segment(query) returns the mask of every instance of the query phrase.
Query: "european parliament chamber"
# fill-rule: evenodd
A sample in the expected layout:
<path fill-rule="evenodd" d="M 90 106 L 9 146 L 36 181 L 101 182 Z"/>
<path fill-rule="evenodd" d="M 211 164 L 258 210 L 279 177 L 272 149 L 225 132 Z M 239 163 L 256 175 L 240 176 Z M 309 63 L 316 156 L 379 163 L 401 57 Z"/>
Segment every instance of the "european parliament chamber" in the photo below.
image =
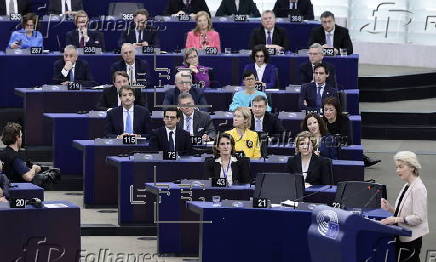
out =
<path fill-rule="evenodd" d="M 436 71 L 416 57 L 408 58 L 406 52 L 415 51 L 413 31 L 395 32 L 397 36 L 388 39 L 388 30 L 377 38 L 376 27 L 358 26 L 386 4 L 375 0 L 363 5 L 360 1 L 288 0 L 98 0 L 0 0 L 0 78 L 5 80 L 0 88 L 0 218 L 1 224 L 0 261 L 206 261 L 306 261 L 311 262 L 402 261 L 434 261 L 436 254 L 431 248 L 436 242 L 429 232 L 429 225 L 436 219 L 427 203 L 426 183 L 432 184 L 435 180 L 426 176 L 434 162 L 434 96 Z M 409 0 L 389 4 L 414 7 Z M 397 39 L 398 34 L 411 41 L 403 43 Z M 404 21 L 393 15 L 392 23 Z"/>

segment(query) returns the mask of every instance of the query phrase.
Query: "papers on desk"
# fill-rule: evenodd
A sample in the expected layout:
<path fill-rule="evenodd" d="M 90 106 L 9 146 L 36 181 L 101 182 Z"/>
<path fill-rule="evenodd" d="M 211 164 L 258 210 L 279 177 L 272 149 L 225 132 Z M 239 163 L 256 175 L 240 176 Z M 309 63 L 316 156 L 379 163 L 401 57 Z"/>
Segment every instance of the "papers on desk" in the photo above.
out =
<path fill-rule="evenodd" d="M 299 203 L 297 202 L 292 201 L 288 200 L 281 202 L 281 206 L 290 207 L 292 207 L 297 208 Z"/>
<path fill-rule="evenodd" d="M 64 204 L 60 203 L 54 203 L 50 204 L 44 204 L 44 207 L 49 208 L 67 208 L 68 206 Z"/>

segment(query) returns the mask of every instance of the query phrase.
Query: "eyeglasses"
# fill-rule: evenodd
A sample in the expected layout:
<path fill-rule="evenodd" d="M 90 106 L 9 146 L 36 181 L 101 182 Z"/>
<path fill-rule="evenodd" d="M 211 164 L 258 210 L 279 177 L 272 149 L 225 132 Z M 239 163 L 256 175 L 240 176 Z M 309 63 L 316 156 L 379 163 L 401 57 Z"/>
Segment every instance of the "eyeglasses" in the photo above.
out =
<path fill-rule="evenodd" d="M 174 116 L 164 116 L 164 119 L 169 120 L 174 120 L 178 117 Z"/>

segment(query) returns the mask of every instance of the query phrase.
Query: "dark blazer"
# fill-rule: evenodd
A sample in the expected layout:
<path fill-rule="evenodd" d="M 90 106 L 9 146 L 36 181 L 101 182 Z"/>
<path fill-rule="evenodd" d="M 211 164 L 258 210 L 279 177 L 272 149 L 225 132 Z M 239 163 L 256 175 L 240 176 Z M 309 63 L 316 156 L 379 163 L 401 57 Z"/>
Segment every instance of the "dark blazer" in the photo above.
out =
<path fill-rule="evenodd" d="M 240 0 L 239 4 L 239 8 L 237 11 L 236 7 L 235 0 L 222 0 L 221 4 L 216 12 L 215 16 L 230 16 L 235 14 L 248 15 L 252 17 L 260 17 L 260 13 L 256 5 L 253 0 Z"/>
<path fill-rule="evenodd" d="M 105 129 L 105 136 L 110 138 L 114 138 L 118 135 L 124 134 L 123 111 L 123 106 L 119 106 L 107 112 L 106 122 Z M 151 126 L 150 112 L 146 108 L 141 106 L 135 105 L 134 108 L 133 131 L 134 134 L 141 134 L 141 136 L 146 136 L 144 135 L 150 134 Z"/>
<path fill-rule="evenodd" d="M 193 122 L 193 132 L 194 136 L 202 136 L 206 134 L 211 138 L 215 138 L 216 134 L 214 124 L 208 113 L 196 110 L 194 113 Z M 178 125 L 179 128 L 183 129 L 184 119 L 184 114 L 182 114 L 182 117 Z"/>
<path fill-rule="evenodd" d="M 89 41 L 84 45 L 88 47 L 92 47 L 101 48 L 103 52 L 105 49 L 105 43 L 104 36 L 102 32 L 94 31 L 92 31 L 88 29 L 88 33 Z M 79 33 L 77 29 L 65 33 L 67 34 L 66 35 L 65 39 L 66 45 L 73 45 L 77 48 L 79 48 L 80 43 L 79 42 Z"/>
<path fill-rule="evenodd" d="M 146 88 L 150 82 L 150 68 L 148 64 L 145 60 L 140 60 L 142 59 L 135 58 L 135 75 L 136 83 L 139 84 L 144 85 Z M 111 78 L 112 80 L 112 76 L 115 71 L 126 71 L 127 67 L 125 61 L 121 59 L 111 65 Z M 140 79 L 139 81 L 137 80 Z"/>
<path fill-rule="evenodd" d="M 283 134 L 284 130 L 284 128 L 280 120 L 273 114 L 269 112 L 265 112 L 265 114 L 263 120 L 263 133 L 266 133 L 271 136 L 274 135 L 279 135 Z M 250 129 L 254 131 L 255 129 L 255 121 L 254 116 L 252 113 L 251 125 Z"/>
<path fill-rule="evenodd" d="M 60 14 L 62 11 L 62 7 L 61 5 L 62 1 L 60 0 L 49 0 L 48 11 L 49 14 Z M 84 9 L 83 6 L 82 0 L 71 0 L 71 4 L 73 12 L 74 11 L 82 10 Z"/>
<path fill-rule="evenodd" d="M 313 79 L 313 69 L 312 65 L 309 60 L 309 62 L 300 65 L 299 69 L 301 82 L 299 83 L 303 84 L 307 83 L 311 83 Z M 335 66 L 327 62 L 321 62 L 328 68 L 329 72 L 329 76 L 326 81 L 329 85 L 336 88 L 337 87 L 336 78 L 336 73 Z"/>
<path fill-rule="evenodd" d="M 314 185 L 322 185 L 331 184 L 330 180 L 332 176 L 330 167 L 331 163 L 329 159 L 326 159 L 322 157 L 317 156 L 316 154 L 312 154 L 312 155 L 307 172 L 307 176 L 305 182 Z M 291 174 L 302 174 L 301 155 L 300 153 L 294 156 L 289 157 L 287 164 L 288 170 Z"/>
<path fill-rule="evenodd" d="M 277 79 L 278 77 L 278 71 L 277 67 L 271 64 L 267 64 L 263 75 L 262 79 L 260 79 L 261 82 L 266 83 L 266 88 L 279 88 Z M 248 64 L 244 66 L 244 71 L 248 70 L 254 72 L 257 78 L 257 72 L 255 69 L 255 65 L 253 62 L 252 64 Z"/>
<path fill-rule="evenodd" d="M 346 48 L 348 54 L 353 54 L 353 45 L 347 28 L 337 25 L 335 25 L 335 30 L 333 40 L 334 49 L 335 48 L 339 50 L 339 48 Z M 326 43 L 324 27 L 320 26 L 312 29 L 309 40 L 308 45 L 309 46 L 313 44 L 314 43 L 318 43 L 322 45 Z"/>
<path fill-rule="evenodd" d="M 317 93 L 317 88 L 315 83 L 311 83 L 307 84 L 303 84 L 301 87 L 301 91 L 299 97 L 299 108 L 302 110 L 317 110 L 321 109 L 316 106 Z M 338 97 L 337 90 L 337 89 L 333 87 L 328 84 L 327 83 L 324 87 L 324 91 L 322 97 L 322 101 L 327 97 L 334 96 Z M 305 99 L 307 102 L 307 106 L 303 104 Z"/>
<path fill-rule="evenodd" d="M 341 137 L 341 143 L 348 145 L 352 145 L 353 144 L 353 140 L 351 122 L 348 117 L 347 115 L 338 112 L 338 115 L 336 119 L 336 122 L 330 124 L 326 118 L 325 117 L 323 118 L 327 126 L 329 133 L 333 135 L 338 135 L 338 133 Z"/>
<path fill-rule="evenodd" d="M 147 42 L 149 46 L 158 47 L 160 47 L 160 41 L 158 32 L 158 28 L 157 28 L 150 26 L 146 26 L 146 28 L 142 30 L 142 37 L 139 42 L 141 43 L 143 42 Z M 134 26 L 122 32 L 119 41 L 119 47 L 121 47 L 123 43 L 137 43 L 135 26 L 134 28 Z"/>
<path fill-rule="evenodd" d="M 284 50 L 289 50 L 289 41 L 287 35 L 287 31 L 281 27 L 275 26 L 274 29 L 272 39 L 272 44 L 275 44 L 280 46 L 284 48 Z M 255 46 L 261 44 L 265 45 L 266 44 L 266 40 L 265 31 L 263 26 L 254 29 L 251 34 L 249 43 L 249 47 L 251 50 Z"/>
<path fill-rule="evenodd" d="M 176 87 L 172 88 L 169 88 L 165 93 L 164 99 L 163 101 L 163 105 L 177 105 L 178 103 L 178 97 L 180 93 L 180 90 Z M 208 105 L 204 95 L 203 90 L 196 88 L 191 88 L 189 92 L 191 94 L 194 101 L 195 105 Z M 200 108 L 201 111 L 208 111 L 208 108 Z"/>
<path fill-rule="evenodd" d="M 246 184 L 250 183 L 250 172 L 249 168 L 250 158 L 237 158 L 238 161 L 231 163 L 232 174 L 232 178 L 233 184 Z M 217 159 L 213 157 L 209 157 L 205 159 L 204 166 L 204 175 L 205 179 L 212 178 L 220 178 L 221 168 L 220 163 L 214 161 Z"/>
<path fill-rule="evenodd" d="M 118 94 L 117 90 L 115 86 L 110 86 L 112 87 L 105 88 L 102 93 L 96 106 L 96 109 L 101 111 L 105 111 L 109 108 L 119 107 L 118 106 Z M 146 107 L 146 103 L 145 100 L 142 95 L 141 90 L 142 89 L 137 88 L 135 90 L 134 88 L 135 96 L 135 100 L 134 104 Z"/>
<path fill-rule="evenodd" d="M 179 155 L 192 155 L 192 144 L 190 134 L 184 130 L 180 128 L 176 128 L 175 137 L 176 150 Z M 154 150 L 161 151 L 169 151 L 169 147 L 168 138 L 165 127 L 161 127 L 152 131 L 152 146 Z"/>
<path fill-rule="evenodd" d="M 314 20 L 314 17 L 313 6 L 310 0 L 298 0 L 297 7 L 299 14 L 303 16 L 305 20 Z M 290 4 L 289 0 L 277 0 L 274 6 L 273 11 L 277 17 L 288 17 L 288 16 L 290 12 Z"/>
<path fill-rule="evenodd" d="M 81 84 L 82 86 L 87 87 L 92 87 L 97 85 L 97 84 L 93 79 L 92 75 L 89 69 L 88 64 L 85 60 L 77 60 L 75 66 L 74 77 L 75 75 L 75 81 Z M 61 58 L 54 63 L 53 76 L 53 84 L 60 84 L 66 81 L 70 81 L 69 75 L 66 76 L 68 77 L 64 77 L 61 72 L 65 65 L 65 61 Z"/>
<path fill-rule="evenodd" d="M 209 9 L 205 1 L 206 0 L 190 0 L 191 2 L 189 6 L 185 5 L 182 0 L 169 0 L 168 5 L 165 12 L 165 15 L 169 15 L 174 14 L 182 10 L 183 11 L 188 14 L 197 13 L 200 11 L 205 11 L 210 14 Z"/>
<path fill-rule="evenodd" d="M 22 15 L 32 12 L 31 1 L 27 0 L 17 0 L 18 9 L 18 13 L 19 13 Z M 2 16 L 6 15 L 7 11 L 6 4 L 5 0 L 1 0 L 3 1 L 0 1 L 0 15 Z"/>

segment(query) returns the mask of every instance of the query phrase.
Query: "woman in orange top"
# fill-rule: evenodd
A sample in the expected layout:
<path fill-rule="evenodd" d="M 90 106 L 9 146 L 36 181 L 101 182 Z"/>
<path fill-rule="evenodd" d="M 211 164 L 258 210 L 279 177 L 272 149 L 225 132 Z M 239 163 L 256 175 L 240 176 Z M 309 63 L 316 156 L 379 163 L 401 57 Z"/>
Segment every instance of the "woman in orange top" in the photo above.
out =
<path fill-rule="evenodd" d="M 215 31 L 212 27 L 212 22 L 210 17 L 208 13 L 203 11 L 197 13 L 196 19 L 197 25 L 192 31 L 188 32 L 186 43 L 186 48 L 191 48 L 204 49 L 208 47 L 212 47 L 217 48 L 218 52 L 221 53 L 221 46 L 219 33 Z"/>

